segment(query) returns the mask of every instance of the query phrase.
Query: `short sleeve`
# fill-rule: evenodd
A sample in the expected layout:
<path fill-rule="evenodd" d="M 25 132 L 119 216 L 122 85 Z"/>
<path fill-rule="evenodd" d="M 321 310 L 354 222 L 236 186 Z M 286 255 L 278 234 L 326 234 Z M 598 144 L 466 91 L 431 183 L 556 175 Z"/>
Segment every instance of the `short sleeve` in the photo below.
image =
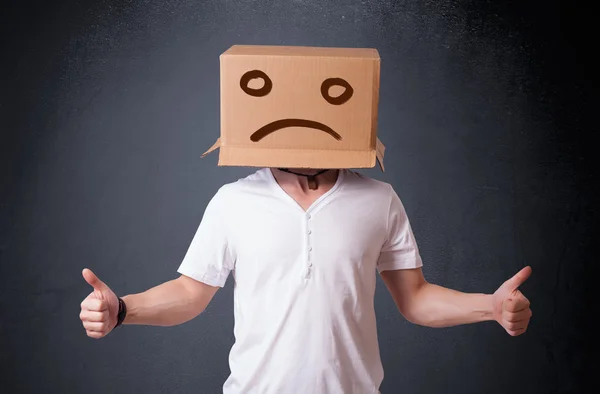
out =
<path fill-rule="evenodd" d="M 418 268 L 423 265 L 419 250 L 404 207 L 396 192 L 390 187 L 390 197 L 389 210 L 387 220 L 387 236 L 380 253 L 377 268 L 379 272 L 390 270 Z"/>
<path fill-rule="evenodd" d="M 181 274 L 212 286 L 223 287 L 230 273 L 233 269 L 235 261 L 230 242 L 231 236 L 228 230 L 227 209 L 228 204 L 222 188 L 208 203 L 200 223 L 188 249 L 179 267 L 177 272 Z"/>

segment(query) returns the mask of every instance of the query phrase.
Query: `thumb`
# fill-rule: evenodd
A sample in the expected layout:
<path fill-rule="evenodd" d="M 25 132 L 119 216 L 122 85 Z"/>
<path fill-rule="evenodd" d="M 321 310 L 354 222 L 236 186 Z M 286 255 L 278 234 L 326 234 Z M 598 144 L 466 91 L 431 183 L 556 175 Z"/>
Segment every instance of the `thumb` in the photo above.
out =
<path fill-rule="evenodd" d="M 82 272 L 82 274 L 87 283 L 94 288 L 94 290 L 101 292 L 104 290 L 108 290 L 109 289 L 107 285 L 98 278 L 91 270 L 86 268 Z"/>
<path fill-rule="evenodd" d="M 532 272 L 531 266 L 526 266 L 511 278 L 504 283 L 502 287 L 510 291 L 513 291 L 517 289 L 528 279 Z"/>

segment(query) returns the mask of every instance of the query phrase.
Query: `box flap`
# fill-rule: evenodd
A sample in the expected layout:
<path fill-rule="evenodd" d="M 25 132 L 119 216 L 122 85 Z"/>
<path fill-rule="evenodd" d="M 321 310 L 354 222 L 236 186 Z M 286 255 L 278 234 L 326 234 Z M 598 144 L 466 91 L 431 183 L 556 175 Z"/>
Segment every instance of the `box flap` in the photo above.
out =
<path fill-rule="evenodd" d="M 377 50 L 373 48 L 347 48 L 325 47 L 289 46 L 263 45 L 234 45 L 221 55 L 223 56 L 255 56 L 268 57 L 285 56 L 287 57 L 292 56 L 334 58 L 345 58 L 368 59 L 379 59 L 379 54 Z"/>
<path fill-rule="evenodd" d="M 220 136 L 216 141 L 207 151 L 202 154 L 202 158 L 219 148 L 220 148 L 221 143 L 220 142 Z"/>
<path fill-rule="evenodd" d="M 376 143 L 376 157 L 382 171 L 383 172 L 385 171 L 384 167 L 383 158 L 384 160 L 385 147 L 384 145 L 379 138 L 377 138 Z"/>
<path fill-rule="evenodd" d="M 375 151 L 376 155 L 376 159 L 379 165 L 382 172 L 385 172 L 384 161 L 385 150 L 385 146 L 378 137 L 376 140 L 376 149 Z M 205 152 L 200 156 L 203 158 L 212 152 L 220 148 L 221 148 L 221 141 L 220 136 L 213 145 Z M 298 165 L 297 167 L 302 167 L 302 165 Z M 285 155 L 285 151 L 282 153 Z M 339 152 L 342 153 L 344 152 Z"/>

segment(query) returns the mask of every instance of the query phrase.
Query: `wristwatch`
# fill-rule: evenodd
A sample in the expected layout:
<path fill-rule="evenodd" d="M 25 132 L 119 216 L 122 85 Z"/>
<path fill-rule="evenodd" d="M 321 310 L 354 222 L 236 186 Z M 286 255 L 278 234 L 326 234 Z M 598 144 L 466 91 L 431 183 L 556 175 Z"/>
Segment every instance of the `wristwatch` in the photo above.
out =
<path fill-rule="evenodd" d="M 118 298 L 119 304 L 119 308 L 117 316 L 117 322 L 114 328 L 118 327 L 122 324 L 125 319 L 127 312 L 127 310 L 125 302 L 120 297 Z"/>

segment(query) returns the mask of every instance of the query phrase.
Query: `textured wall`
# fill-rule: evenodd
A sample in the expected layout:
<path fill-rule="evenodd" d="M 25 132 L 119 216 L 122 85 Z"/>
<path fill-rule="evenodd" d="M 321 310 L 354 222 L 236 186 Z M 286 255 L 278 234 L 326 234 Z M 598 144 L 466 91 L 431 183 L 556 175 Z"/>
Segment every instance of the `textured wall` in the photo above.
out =
<path fill-rule="evenodd" d="M 526 335 L 512 339 L 495 323 L 433 330 L 409 325 L 398 313 L 380 280 L 376 300 L 380 337 L 385 372 L 382 393 L 583 393 L 584 371 L 594 368 L 587 352 L 590 339 L 592 238 L 591 228 L 598 216 L 591 208 L 597 180 L 589 169 L 593 144 L 587 143 L 588 113 L 593 98 L 585 89 L 593 81 L 583 39 L 572 29 L 584 16 L 547 2 L 510 7 L 501 2 L 465 2 L 343 1 L 214 1 L 114 1 L 16 2 L 2 13 L 2 79 L 0 111 L 0 339 L 1 393 L 218 393 L 228 373 L 227 355 L 232 342 L 232 283 L 219 292 L 203 316 L 174 328 L 126 327 L 99 341 L 87 338 L 79 320 L 79 303 L 90 292 L 80 270 L 89 266 L 120 295 L 139 291 L 173 278 L 209 199 L 223 183 L 233 181 L 254 170 L 216 167 L 216 154 L 199 159 L 219 134 L 219 54 L 233 44 L 272 44 L 377 47 L 382 57 L 379 135 L 387 145 L 386 173 L 367 169 L 367 174 L 392 183 L 403 199 L 425 261 L 425 273 L 429 281 L 464 291 L 490 292 L 528 263 L 534 274 L 522 289 L 532 302 L 533 319 Z"/>

